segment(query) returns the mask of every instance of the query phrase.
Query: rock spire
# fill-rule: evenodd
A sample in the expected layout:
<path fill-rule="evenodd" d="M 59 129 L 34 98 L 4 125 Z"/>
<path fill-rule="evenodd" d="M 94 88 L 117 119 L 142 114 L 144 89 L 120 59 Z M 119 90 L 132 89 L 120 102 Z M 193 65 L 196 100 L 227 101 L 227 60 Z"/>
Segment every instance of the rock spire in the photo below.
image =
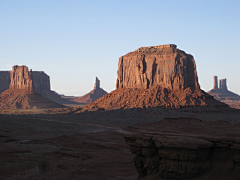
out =
<path fill-rule="evenodd" d="M 94 89 L 100 88 L 100 81 L 96 76 L 94 87 Z"/>

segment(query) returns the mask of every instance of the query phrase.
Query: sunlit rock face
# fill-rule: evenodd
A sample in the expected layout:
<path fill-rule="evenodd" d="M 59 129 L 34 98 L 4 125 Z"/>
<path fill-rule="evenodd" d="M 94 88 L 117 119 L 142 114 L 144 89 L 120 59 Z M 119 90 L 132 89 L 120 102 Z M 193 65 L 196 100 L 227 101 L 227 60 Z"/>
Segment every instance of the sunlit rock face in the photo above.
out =
<path fill-rule="evenodd" d="M 182 89 L 189 87 L 193 89 L 199 89 L 199 87 L 197 75 L 195 62 L 192 55 L 187 54 L 183 51 L 178 49 L 176 45 L 171 44 L 167 45 L 156 46 L 146 47 L 142 47 L 119 58 L 118 69 L 118 74 L 116 86 L 118 88 L 148 88 L 155 85 L 159 85 L 162 87 L 173 90 L 173 89 L 177 90 Z"/>

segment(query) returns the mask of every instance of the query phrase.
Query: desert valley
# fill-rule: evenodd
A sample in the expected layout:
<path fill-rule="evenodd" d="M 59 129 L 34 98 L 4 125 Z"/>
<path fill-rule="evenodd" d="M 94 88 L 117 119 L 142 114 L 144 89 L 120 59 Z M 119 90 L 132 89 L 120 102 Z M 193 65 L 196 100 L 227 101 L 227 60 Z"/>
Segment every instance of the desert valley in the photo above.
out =
<path fill-rule="evenodd" d="M 108 93 L 100 85 L 100 80 L 96 77 L 93 87 L 86 95 L 77 97 L 59 94 L 51 89 L 50 77 L 44 71 L 33 71 L 26 66 L 14 65 L 11 71 L 0 71 L 0 157 L 0 179 L 9 180 L 21 179 L 36 180 L 44 179 L 55 180 L 81 179 L 86 180 L 155 180 L 176 179 L 213 180 L 240 179 L 240 96 L 228 90 L 226 79 L 220 79 L 218 84 L 218 76 L 213 77 L 213 88 L 207 92 L 203 91 L 199 83 L 196 65 L 193 55 L 187 53 L 173 44 L 154 46 L 142 47 L 119 58 L 116 85 L 116 89 Z"/>

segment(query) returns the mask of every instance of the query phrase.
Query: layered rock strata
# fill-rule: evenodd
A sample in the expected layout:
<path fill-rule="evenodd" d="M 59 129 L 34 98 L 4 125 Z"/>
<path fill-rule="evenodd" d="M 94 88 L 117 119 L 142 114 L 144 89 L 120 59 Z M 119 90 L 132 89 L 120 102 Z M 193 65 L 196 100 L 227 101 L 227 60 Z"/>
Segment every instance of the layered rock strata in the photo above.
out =
<path fill-rule="evenodd" d="M 78 103 L 82 103 L 87 104 L 92 102 L 95 101 L 100 98 L 106 94 L 108 93 L 104 90 L 105 89 L 100 88 L 100 81 L 96 76 L 94 87 L 94 89 L 88 93 L 83 96 L 75 98 L 74 98 L 71 100 Z"/>
<path fill-rule="evenodd" d="M 88 105 L 83 108 L 86 110 L 96 108 L 107 109 L 105 110 L 124 108 L 131 108 L 138 107 L 142 108 L 151 107 L 177 108 L 198 107 L 208 107 L 216 110 L 221 107 L 230 108 L 225 104 L 217 101 L 200 89 L 197 74 L 195 62 L 192 55 L 190 55 L 181 50 L 177 49 L 176 45 L 169 44 L 160 46 L 144 47 L 120 57 L 118 65 L 118 75 L 116 83 L 117 89 Z"/>
<path fill-rule="evenodd" d="M 157 122 L 145 124 L 139 124 L 127 129 L 129 132 L 124 137 L 126 142 L 130 147 L 131 152 L 136 155 L 133 161 L 140 178 L 151 180 L 164 179 L 190 179 L 203 180 L 212 179 L 240 179 L 240 124 L 236 124 L 234 125 L 228 122 L 221 121 L 211 122 L 205 122 L 198 120 L 193 117 L 188 117 L 184 118 L 165 118 L 164 120 Z"/>

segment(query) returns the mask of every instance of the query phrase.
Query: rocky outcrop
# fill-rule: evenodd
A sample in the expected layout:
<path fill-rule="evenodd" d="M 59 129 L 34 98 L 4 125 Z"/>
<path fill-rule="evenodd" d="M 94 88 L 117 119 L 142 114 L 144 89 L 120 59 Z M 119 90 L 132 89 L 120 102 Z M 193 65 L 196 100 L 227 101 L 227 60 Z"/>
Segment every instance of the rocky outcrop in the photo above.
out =
<path fill-rule="evenodd" d="M 225 79 L 220 79 L 219 82 L 219 88 L 217 88 L 216 89 L 215 84 L 217 80 L 217 76 L 214 76 L 214 85 L 213 89 L 212 89 L 209 91 L 207 93 L 213 96 L 214 96 L 214 98 L 225 103 L 230 104 L 234 104 L 234 102 L 239 103 L 240 99 L 240 96 L 239 95 L 228 90 L 226 77 Z"/>
<path fill-rule="evenodd" d="M 105 89 L 100 88 L 100 80 L 96 77 L 95 83 L 94 85 L 94 89 L 85 95 L 80 97 L 74 98 L 71 100 L 78 103 L 82 103 L 87 104 L 97 100 L 98 99 L 108 93 L 104 90 Z"/>
<path fill-rule="evenodd" d="M 65 106 L 63 106 L 47 99 L 41 96 L 41 95 L 34 91 L 34 89 L 32 71 L 28 71 L 28 67 L 24 66 L 13 66 L 12 70 L 10 73 L 10 82 L 9 89 L 6 90 L 0 94 L 0 108 L 3 109 L 32 109 L 53 108 L 61 108 Z"/>
<path fill-rule="evenodd" d="M 32 73 L 31 69 L 29 73 L 28 68 L 29 67 L 23 66 L 19 66 L 17 65 L 12 67 L 12 71 L 10 73 L 10 82 L 9 89 L 20 89 L 31 90 L 32 92 L 33 88 L 32 75 Z"/>
<path fill-rule="evenodd" d="M 164 179 L 194 179 L 198 180 L 217 179 L 240 179 L 240 124 L 236 124 L 234 125 L 229 122 L 220 121 L 212 122 L 204 122 L 192 117 L 180 118 L 166 118 L 162 121 L 145 124 L 140 124 L 127 128 L 128 133 L 124 135 L 125 141 L 130 147 L 131 152 L 136 155 L 133 161 L 140 178 L 151 180 Z"/>
<path fill-rule="evenodd" d="M 117 89 L 88 105 L 83 108 L 83 111 L 86 110 L 98 108 L 107 110 L 114 109 L 140 107 L 138 108 L 157 107 L 171 108 L 208 107 L 216 110 L 219 108 L 230 108 L 225 104 L 217 101 L 200 89 L 197 74 L 195 62 L 192 55 L 187 54 L 183 51 L 178 49 L 176 45 L 169 44 L 171 45 L 154 46 L 150 47 L 143 47 L 133 52 L 131 52 L 124 56 L 120 57 L 118 65 L 118 75 L 116 83 Z"/>
<path fill-rule="evenodd" d="M 120 57 L 118 65 L 118 75 L 116 84 L 117 88 L 148 88 L 152 86 L 157 85 L 172 90 L 187 89 L 185 88 L 199 89 L 198 79 L 197 75 L 195 62 L 192 55 L 187 54 L 183 51 L 178 49 L 176 45 L 171 44 L 167 45 L 147 47 L 140 48 L 133 52 L 127 54 L 127 55 Z"/>

